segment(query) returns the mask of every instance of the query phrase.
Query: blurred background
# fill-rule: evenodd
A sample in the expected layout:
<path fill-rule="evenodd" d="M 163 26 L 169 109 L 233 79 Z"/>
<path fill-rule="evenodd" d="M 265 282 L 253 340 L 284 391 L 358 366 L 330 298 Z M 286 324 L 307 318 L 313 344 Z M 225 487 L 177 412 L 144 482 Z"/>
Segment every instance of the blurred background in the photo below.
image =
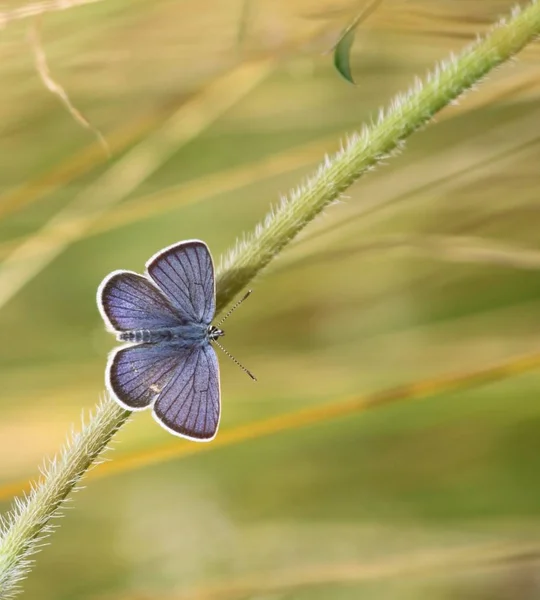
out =
<path fill-rule="evenodd" d="M 540 405 L 539 280 L 540 49 L 532 45 L 457 105 L 443 111 L 432 125 L 412 138 L 403 153 L 364 178 L 301 235 L 253 285 L 254 295 L 227 321 L 225 346 L 260 379 L 256 385 L 225 357 L 220 355 L 223 402 L 220 436 L 233 432 L 226 444 L 197 445 L 168 436 L 147 413 L 138 413 L 119 433 L 108 458 L 119 465 L 77 493 L 50 545 L 38 556 L 22 597 L 44 600 L 263 599 L 525 599 L 540 598 Z M 181 239 L 200 238 L 208 242 L 216 261 L 327 154 L 438 61 L 459 50 L 515 4 L 514 0 L 384 0 L 358 29 L 351 60 L 357 87 L 346 82 L 333 67 L 331 49 L 342 30 L 367 3 L 348 0 L 78 0 L 27 3 L 13 0 L 2 5 L 0 40 L 0 381 L 0 510 L 7 511 L 12 497 L 60 447 L 69 431 L 103 394 L 103 371 L 114 338 L 105 332 L 94 301 L 98 284 L 112 269 L 142 270 L 149 255 Z M 414 392 L 426 378 L 479 371 L 497 363 L 504 366 L 496 381 L 475 379 L 457 389 L 416 399 Z M 401 392 L 386 406 L 333 418 L 330 409 L 346 399 L 397 388 Z M 331 407 L 317 423 L 280 426 L 295 411 Z M 258 424 L 250 440 L 233 433 Z M 72 113 L 58 96 L 68 95 Z"/>

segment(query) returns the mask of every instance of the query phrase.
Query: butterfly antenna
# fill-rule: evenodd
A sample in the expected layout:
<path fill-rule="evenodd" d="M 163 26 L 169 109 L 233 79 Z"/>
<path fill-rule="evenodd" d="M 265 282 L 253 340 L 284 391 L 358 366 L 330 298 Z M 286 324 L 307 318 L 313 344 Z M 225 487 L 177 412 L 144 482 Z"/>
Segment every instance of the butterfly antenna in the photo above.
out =
<path fill-rule="evenodd" d="M 218 328 L 232 313 L 241 303 L 247 299 L 252 292 L 252 290 L 248 290 L 245 295 L 232 306 L 229 310 L 216 325 Z"/>
<path fill-rule="evenodd" d="M 213 341 L 231 360 L 245 372 L 246 372 L 248 376 L 255 381 L 257 381 L 256 377 L 245 367 L 233 356 L 218 342 L 214 339 Z M 248 296 L 250 292 L 245 296 L 246 297 Z M 238 305 L 241 301 L 237 303 Z"/>

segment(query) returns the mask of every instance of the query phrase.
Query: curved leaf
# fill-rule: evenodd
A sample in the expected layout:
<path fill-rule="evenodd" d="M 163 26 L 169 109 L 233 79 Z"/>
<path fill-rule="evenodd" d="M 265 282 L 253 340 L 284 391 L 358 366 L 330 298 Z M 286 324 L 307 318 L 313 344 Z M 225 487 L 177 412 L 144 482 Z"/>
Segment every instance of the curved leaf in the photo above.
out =
<path fill-rule="evenodd" d="M 355 28 L 349 28 L 340 39 L 334 49 L 334 64 L 339 73 L 347 80 L 351 83 L 355 84 L 352 74 L 350 64 L 350 53 L 352 45 L 354 41 L 356 30 Z"/>
<path fill-rule="evenodd" d="M 365 21 L 370 14 L 381 4 L 382 0 L 371 0 L 355 17 L 351 23 L 344 30 L 334 48 L 334 64 L 339 73 L 348 81 L 355 84 L 352 74 L 350 63 L 351 48 L 353 44 L 357 27 L 361 22 Z"/>

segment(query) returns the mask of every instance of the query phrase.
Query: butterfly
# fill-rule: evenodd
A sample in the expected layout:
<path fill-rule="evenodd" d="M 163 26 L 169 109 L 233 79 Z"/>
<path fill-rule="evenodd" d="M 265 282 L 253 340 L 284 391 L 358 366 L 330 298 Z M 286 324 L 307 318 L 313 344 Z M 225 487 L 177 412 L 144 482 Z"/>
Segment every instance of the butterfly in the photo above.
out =
<path fill-rule="evenodd" d="M 118 404 L 131 411 L 143 410 L 151 407 L 154 419 L 170 433 L 197 441 L 211 441 L 217 433 L 221 414 L 219 365 L 212 343 L 216 344 L 255 380 L 253 375 L 220 346 L 217 340 L 225 332 L 212 324 L 216 307 L 214 265 L 207 245 L 199 240 L 188 240 L 171 245 L 152 256 L 146 264 L 146 273 L 142 275 L 127 270 L 118 270 L 111 273 L 100 283 L 97 294 L 98 307 L 108 330 L 116 334 L 118 340 L 127 343 L 112 351 L 108 360 L 105 376 L 106 387 Z M 226 314 L 225 318 L 248 296 L 249 292 Z"/>

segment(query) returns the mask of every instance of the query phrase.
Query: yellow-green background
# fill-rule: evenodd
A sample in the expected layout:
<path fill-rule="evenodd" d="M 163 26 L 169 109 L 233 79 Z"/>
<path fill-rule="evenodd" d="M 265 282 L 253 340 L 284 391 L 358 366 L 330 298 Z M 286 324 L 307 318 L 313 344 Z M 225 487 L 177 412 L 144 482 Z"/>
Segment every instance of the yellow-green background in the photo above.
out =
<path fill-rule="evenodd" d="M 515 4 L 513 0 L 386 0 L 359 30 L 351 59 L 358 86 L 347 84 L 333 68 L 329 48 L 361 5 L 350 1 L 264 0 L 104 0 L 45 15 L 38 26 L 51 74 L 82 113 L 109 141 L 114 156 L 108 163 L 93 135 L 75 122 L 36 74 L 29 18 L 8 22 L 0 34 L 0 261 L 0 296 L 41 256 L 37 251 L 21 258 L 19 248 L 29 240 L 58 244 L 58 231 L 44 242 L 43 228 L 118 161 L 138 143 L 150 159 L 162 151 L 152 136 L 183 105 L 199 113 L 200 129 L 131 194 L 91 223 L 86 220 L 96 196 L 84 206 L 82 234 L 0 306 L 0 484 L 14 490 L 36 474 L 43 458 L 59 449 L 69 431 L 102 395 L 104 362 L 114 340 L 105 333 L 95 303 L 96 286 L 111 269 L 141 270 L 148 257 L 162 247 L 186 238 L 204 238 L 217 260 L 349 133 L 376 117 L 378 109 L 451 51 L 456 52 Z M 25 585 L 23 597 L 44 600 L 256 599 L 524 599 L 540 597 L 538 574 L 540 550 L 540 377 L 534 371 L 422 399 L 396 401 L 388 406 L 235 442 L 181 457 L 189 442 L 170 438 L 146 413 L 137 414 L 116 438 L 109 460 L 135 457 L 135 467 L 93 480 L 76 496 Z M 402 154 L 363 179 L 303 233 L 253 286 L 254 294 L 227 323 L 225 346 L 258 377 L 256 385 L 222 355 L 223 434 L 243 425 L 438 375 L 475 370 L 539 350 L 540 110 L 540 51 L 532 46 L 410 141 Z M 178 445 L 179 456 L 138 467 L 153 450 Z M 233 75 L 249 62 L 253 79 L 252 90 L 240 94 Z M 217 80 L 227 111 L 203 100 Z M 20 0 L 1 7 L 8 12 L 27 5 Z M 0 509 L 9 508 L 9 494 L 4 486 Z M 179 131 L 187 131 L 194 118 L 191 112 Z M 79 174 L 69 171 L 76 158 Z"/>

